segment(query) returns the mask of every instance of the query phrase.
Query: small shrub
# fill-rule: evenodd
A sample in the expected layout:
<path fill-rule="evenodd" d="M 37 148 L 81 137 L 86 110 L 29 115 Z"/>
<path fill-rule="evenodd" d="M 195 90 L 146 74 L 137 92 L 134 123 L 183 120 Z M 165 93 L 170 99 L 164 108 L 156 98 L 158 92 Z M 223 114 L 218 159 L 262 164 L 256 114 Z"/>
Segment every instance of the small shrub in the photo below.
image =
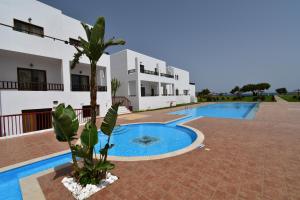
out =
<path fill-rule="evenodd" d="M 294 94 L 293 99 L 297 99 L 297 95 L 296 97 Z"/>
<path fill-rule="evenodd" d="M 254 96 L 252 100 L 254 101 L 258 101 L 258 97 L 256 96 Z"/>
<path fill-rule="evenodd" d="M 272 101 L 275 102 L 276 101 L 274 95 L 272 95 Z"/>
<path fill-rule="evenodd" d="M 298 100 L 300 100 L 300 96 L 299 95 Z"/>
<path fill-rule="evenodd" d="M 220 99 L 223 101 L 226 99 L 223 97 Z"/>
<path fill-rule="evenodd" d="M 212 99 L 209 95 L 206 99 L 208 102 L 212 101 Z"/>

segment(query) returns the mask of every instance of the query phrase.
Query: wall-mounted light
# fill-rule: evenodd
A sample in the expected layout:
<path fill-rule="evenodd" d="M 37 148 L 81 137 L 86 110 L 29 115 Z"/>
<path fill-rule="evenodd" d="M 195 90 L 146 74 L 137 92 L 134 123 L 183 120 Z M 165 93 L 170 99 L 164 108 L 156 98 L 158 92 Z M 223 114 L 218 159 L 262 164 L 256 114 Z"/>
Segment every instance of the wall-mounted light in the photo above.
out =
<path fill-rule="evenodd" d="M 32 68 L 35 66 L 33 65 L 35 64 L 31 63 L 28 65 Z"/>
<path fill-rule="evenodd" d="M 82 74 L 82 71 L 79 71 L 79 74 Z"/>
<path fill-rule="evenodd" d="M 30 22 L 31 24 L 32 19 L 30 16 L 28 19 L 29 24 Z"/>

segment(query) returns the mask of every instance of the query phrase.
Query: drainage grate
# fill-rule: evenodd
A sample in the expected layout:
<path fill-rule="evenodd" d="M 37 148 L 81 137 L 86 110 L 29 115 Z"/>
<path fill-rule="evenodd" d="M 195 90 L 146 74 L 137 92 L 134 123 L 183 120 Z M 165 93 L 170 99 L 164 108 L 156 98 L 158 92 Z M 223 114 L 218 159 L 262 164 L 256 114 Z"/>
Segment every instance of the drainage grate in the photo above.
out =
<path fill-rule="evenodd" d="M 141 144 L 147 146 L 159 141 L 159 138 L 148 136 L 144 136 L 140 137 L 133 139 L 133 142 L 136 143 Z"/>

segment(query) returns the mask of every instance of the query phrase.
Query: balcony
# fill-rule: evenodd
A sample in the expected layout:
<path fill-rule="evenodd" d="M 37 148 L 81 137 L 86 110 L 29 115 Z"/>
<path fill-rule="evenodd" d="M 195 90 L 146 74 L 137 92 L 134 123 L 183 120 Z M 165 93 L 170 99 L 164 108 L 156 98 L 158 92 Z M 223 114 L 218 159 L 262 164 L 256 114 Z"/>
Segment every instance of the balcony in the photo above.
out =
<path fill-rule="evenodd" d="M 162 96 L 174 96 L 174 94 L 162 94 Z"/>
<path fill-rule="evenodd" d="M 158 75 L 160 74 L 156 71 L 147 70 L 143 69 L 140 69 L 140 73 L 148 74 L 153 75 L 159 76 Z"/>
<path fill-rule="evenodd" d="M 90 85 L 76 85 L 72 84 L 72 91 L 90 91 Z M 104 92 L 108 91 L 107 90 L 107 86 L 103 86 L 99 85 L 101 86 L 98 85 L 97 87 L 97 91 Z"/>
<path fill-rule="evenodd" d="M 163 76 L 169 78 L 174 78 L 174 75 L 170 74 L 162 73 L 160 73 L 160 76 Z"/>
<path fill-rule="evenodd" d="M 7 81 L 0 81 L 0 89 L 10 90 L 14 90 L 31 91 L 62 91 L 64 90 L 64 86 L 63 84 L 53 83 L 32 82 L 25 82 Z"/>

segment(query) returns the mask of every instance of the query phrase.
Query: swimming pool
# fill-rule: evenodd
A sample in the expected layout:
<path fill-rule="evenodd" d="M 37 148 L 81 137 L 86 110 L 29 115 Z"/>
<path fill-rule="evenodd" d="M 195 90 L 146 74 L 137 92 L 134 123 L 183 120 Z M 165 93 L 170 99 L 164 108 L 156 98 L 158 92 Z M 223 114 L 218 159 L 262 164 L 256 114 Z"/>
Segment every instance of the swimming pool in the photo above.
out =
<path fill-rule="evenodd" d="M 179 110 L 170 114 L 186 115 L 186 116 L 165 124 L 155 123 L 147 123 L 123 125 L 115 129 L 111 140 L 115 145 L 110 151 L 109 155 L 116 156 L 130 157 L 135 156 L 145 156 L 160 155 L 165 153 L 179 151 L 180 149 L 187 148 L 193 145 L 199 136 L 192 130 L 182 126 L 177 125 L 194 119 L 200 117 L 215 117 L 241 119 L 249 119 L 253 118 L 258 107 L 258 104 L 254 103 L 222 103 L 220 104 L 212 104 L 189 109 Z M 2 172 L 0 172 L 0 199 L 11 200 L 17 200 L 22 199 L 22 196 L 19 184 L 19 179 L 29 176 L 48 169 L 53 168 L 71 161 L 71 157 L 70 153 L 60 155 L 16 168 Z M 104 136 L 99 134 L 100 141 L 97 148 L 99 149 L 101 144 L 103 145 L 105 138 Z"/>
<path fill-rule="evenodd" d="M 223 118 L 240 119 L 253 119 L 258 108 L 259 103 L 218 103 L 216 104 L 210 104 L 203 106 L 196 107 L 191 109 L 186 109 L 173 112 L 171 112 L 171 114 L 184 115 L 188 115 L 194 117 L 200 116 L 207 117 Z"/>
<path fill-rule="evenodd" d="M 174 151 L 181 149 L 188 146 L 194 142 L 197 137 L 196 133 L 190 129 L 184 127 L 178 126 L 168 126 L 168 124 L 152 123 L 144 123 L 142 124 L 137 124 L 123 125 L 115 129 L 113 133 L 110 141 L 114 146 L 109 152 L 109 156 L 150 156 L 168 153 Z M 99 143 L 96 147 L 96 152 L 99 152 L 100 147 L 105 145 L 108 137 L 100 132 L 99 137 Z"/>
<path fill-rule="evenodd" d="M 71 154 L 69 153 L 65 153 L 67 154 L 64 154 L 47 159 L 30 164 L 19 167 L 9 170 L 0 173 L 0 200 L 17 200 L 22 199 L 21 188 L 20 190 L 19 179 L 20 179 L 37 173 L 48 169 L 53 168 L 66 163 L 71 162 Z"/>

